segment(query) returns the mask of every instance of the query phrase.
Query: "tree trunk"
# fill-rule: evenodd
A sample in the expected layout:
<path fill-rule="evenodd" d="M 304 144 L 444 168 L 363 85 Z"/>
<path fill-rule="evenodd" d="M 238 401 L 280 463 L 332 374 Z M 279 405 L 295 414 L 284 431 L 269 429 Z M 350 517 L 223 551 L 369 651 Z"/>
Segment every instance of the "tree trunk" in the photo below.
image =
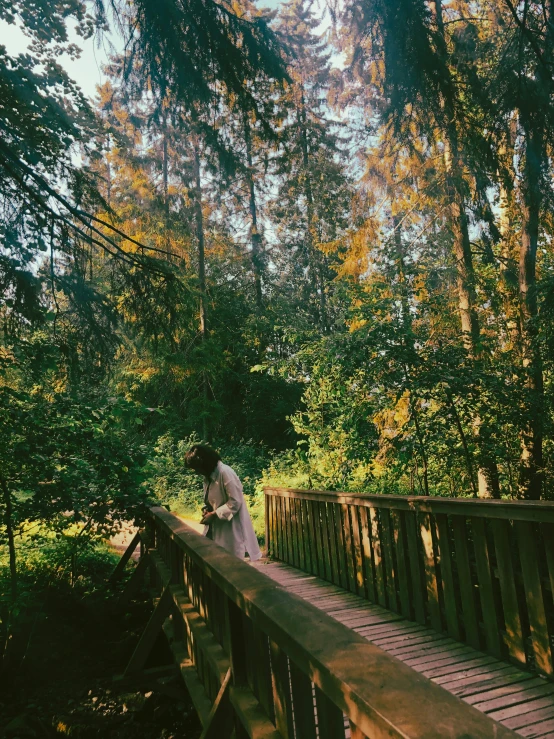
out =
<path fill-rule="evenodd" d="M 258 229 L 257 206 L 253 173 L 252 152 L 252 143 L 250 127 L 247 113 L 243 115 L 244 136 L 246 148 L 247 168 L 247 180 L 249 192 L 249 208 L 251 220 L 251 228 L 250 232 L 251 240 L 251 255 L 255 286 L 255 299 L 258 310 L 261 310 L 263 306 L 262 285 L 262 271 L 261 236 Z"/>
<path fill-rule="evenodd" d="M 450 224 L 453 236 L 453 250 L 456 263 L 458 306 L 461 321 L 462 339 L 470 357 L 476 359 L 480 351 L 480 328 L 476 308 L 475 276 L 465 203 L 465 184 L 459 146 L 452 81 L 449 76 L 444 88 L 443 112 L 444 120 L 444 143 L 447 196 L 449 200 Z M 482 428 L 481 420 L 477 418 L 474 425 L 481 457 L 478 473 L 479 497 L 500 497 L 499 477 L 496 462 L 486 442 L 487 437 L 486 430 Z M 435 0 L 431 4 L 438 32 L 437 37 L 438 53 L 446 71 L 448 55 L 443 18 L 442 0 Z"/>
<path fill-rule="evenodd" d="M 206 287 L 205 260 L 205 241 L 202 202 L 202 189 L 200 155 L 198 144 L 195 140 L 193 154 L 193 169 L 195 189 L 194 208 L 198 255 L 199 303 L 199 329 L 202 343 L 205 344 L 207 336 Z M 203 408 L 202 413 L 202 435 L 204 440 L 208 442 L 208 382 L 206 370 L 204 370 L 202 381 Z"/>
<path fill-rule="evenodd" d="M 314 292 L 319 298 L 319 320 L 322 328 L 325 332 L 328 327 L 326 285 L 324 277 L 323 256 L 315 247 L 315 223 L 313 194 L 310 173 L 310 156 L 307 125 L 307 118 L 304 94 L 301 89 L 300 105 L 296 115 L 300 129 L 300 136 L 304 175 L 304 192 L 306 200 L 306 214 L 307 224 L 306 243 L 311 276 L 311 280 Z"/>
<path fill-rule="evenodd" d="M 522 230 L 520 246 L 518 282 L 519 287 L 520 311 L 521 352 L 527 392 L 524 423 L 521 432 L 521 449 L 519 479 L 519 496 L 536 500 L 541 498 L 543 482 L 543 448 L 544 390 L 543 367 L 538 338 L 538 310 L 536 268 L 541 208 L 543 204 L 543 174 L 548 162 L 545 135 L 549 123 L 544 108 L 544 97 L 550 99 L 553 83 L 550 72 L 541 61 L 538 65 L 536 73 L 537 101 L 525 100 L 519 114 L 524 133 L 525 157 L 521 189 L 522 195 Z M 542 53 L 544 59 L 550 59 L 554 38 L 552 0 L 547 0 L 544 5 L 545 24 L 546 28 Z"/>
<path fill-rule="evenodd" d="M 15 600 L 17 596 L 18 585 L 17 578 L 17 562 L 13 524 L 13 508 L 11 496 L 7 482 L 3 475 L 0 475 L 0 484 L 4 501 L 5 512 L 4 521 L 8 542 L 9 565 L 10 575 L 10 587 L 12 599 Z"/>
<path fill-rule="evenodd" d="M 523 366 L 525 374 L 527 392 L 526 413 L 521 435 L 521 448 L 519 486 L 520 497 L 538 500 L 542 492 L 543 466 L 543 428 L 544 392 L 542 359 L 538 342 L 537 320 L 538 312 L 536 274 L 536 265 L 540 210 L 542 202 L 541 187 L 541 173 L 545 162 L 546 154 L 542 133 L 534 130 L 529 125 L 525 132 L 525 158 L 522 215 L 522 229 L 519 264 L 520 328 Z"/>
<path fill-rule="evenodd" d="M 498 173 L 499 189 L 499 227 L 501 238 L 500 265 L 500 288 L 507 331 L 507 340 L 513 349 L 519 351 L 520 347 L 518 295 L 518 269 L 514 251 L 513 235 L 515 230 L 512 215 L 514 208 L 514 188 L 515 174 L 513 170 L 514 145 L 517 122 L 516 118 L 512 118 L 509 128 L 505 136 L 505 141 L 500 145 L 498 154 L 501 162 L 501 167 Z"/>

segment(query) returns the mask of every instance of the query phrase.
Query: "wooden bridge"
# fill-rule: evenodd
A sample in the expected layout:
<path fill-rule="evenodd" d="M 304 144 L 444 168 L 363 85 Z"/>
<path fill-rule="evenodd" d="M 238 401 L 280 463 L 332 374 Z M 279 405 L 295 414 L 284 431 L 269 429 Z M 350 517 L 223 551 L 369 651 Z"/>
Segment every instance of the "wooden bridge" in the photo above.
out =
<path fill-rule="evenodd" d="M 140 675 L 159 631 L 164 628 L 177 664 L 204 726 L 203 738 L 300 739 L 486 737 L 554 737 L 553 635 L 554 631 L 554 503 L 359 495 L 266 488 L 266 533 L 269 558 L 253 565 L 237 560 L 162 508 L 152 508 L 141 559 L 122 595 L 123 601 L 133 594 L 144 574 L 157 595 L 155 611 L 127 667 L 125 679 Z"/>

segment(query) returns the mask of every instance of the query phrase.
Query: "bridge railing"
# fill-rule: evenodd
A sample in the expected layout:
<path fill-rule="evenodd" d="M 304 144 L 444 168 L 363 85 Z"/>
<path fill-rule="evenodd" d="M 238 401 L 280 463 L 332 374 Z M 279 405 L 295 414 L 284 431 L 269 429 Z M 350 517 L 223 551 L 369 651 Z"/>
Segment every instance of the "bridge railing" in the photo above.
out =
<path fill-rule="evenodd" d="M 423 738 L 472 737 L 505 739 L 516 735 L 426 679 L 302 599 L 289 593 L 257 569 L 233 556 L 197 533 L 164 508 L 153 508 L 150 515 L 150 543 L 145 558 L 154 564 L 155 583 L 162 598 L 171 600 L 170 623 L 166 628 L 170 643 L 204 723 L 204 739 L 230 737 L 232 729 L 224 721 L 231 715 L 236 739 L 337 739 L 344 737 L 376 739 L 384 737 Z M 231 714 L 222 709 L 227 699 Z M 189 680 L 192 668 L 197 679 Z"/>
<path fill-rule="evenodd" d="M 512 660 L 544 675 L 553 677 L 554 602 L 554 503 L 504 500 L 451 499 L 435 497 L 360 495 L 336 492 L 265 488 L 267 544 L 270 556 L 318 576 L 402 615 L 498 657 Z"/>

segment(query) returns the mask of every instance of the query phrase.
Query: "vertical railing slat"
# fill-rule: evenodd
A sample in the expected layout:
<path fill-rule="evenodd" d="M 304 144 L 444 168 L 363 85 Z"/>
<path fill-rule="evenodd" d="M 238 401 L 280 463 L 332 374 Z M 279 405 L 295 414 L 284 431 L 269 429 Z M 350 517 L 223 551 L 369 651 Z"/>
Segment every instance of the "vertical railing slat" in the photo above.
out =
<path fill-rule="evenodd" d="M 316 686 L 315 691 L 316 696 L 317 720 L 319 739 L 339 739 L 345 735 L 344 717 L 341 710 Z"/>
<path fill-rule="evenodd" d="M 437 631 L 442 631 L 442 623 L 440 611 L 437 575 L 435 560 L 435 554 L 432 530 L 432 522 L 429 514 L 423 513 L 420 517 L 420 534 L 423 546 L 424 558 L 424 569 L 427 594 L 427 605 L 430 621 L 433 629 Z"/>
<path fill-rule="evenodd" d="M 335 531 L 337 542 L 337 550 L 339 562 L 339 566 L 340 586 L 348 590 L 348 579 L 346 559 L 344 530 L 342 520 L 340 504 L 332 504 L 335 524 Z"/>
<path fill-rule="evenodd" d="M 294 718 L 295 732 L 297 739 L 316 739 L 317 735 L 314 706 L 313 690 L 311 680 L 292 662 L 290 662 L 290 678 L 292 694 Z"/>
<path fill-rule="evenodd" d="M 482 518 L 472 517 L 471 520 L 479 590 L 481 609 L 485 630 L 487 648 L 490 653 L 500 658 L 502 654 L 502 650 L 498 625 L 498 620 L 493 590 L 491 568 L 486 535 L 485 523 Z"/>
<path fill-rule="evenodd" d="M 529 522 L 515 521 L 514 525 L 518 543 L 529 622 L 535 662 L 539 670 L 545 674 L 552 675 L 554 671 L 553 666 L 552 654 L 548 629 L 539 565 L 536 537 L 533 525 Z"/>
<path fill-rule="evenodd" d="M 456 590 L 452 562 L 452 550 L 451 539 L 448 524 L 448 520 L 446 514 L 436 514 L 440 561 L 441 575 L 443 590 L 447 631 L 452 638 L 459 641 L 461 636 L 458 614 L 458 607 L 456 599 Z"/>
<path fill-rule="evenodd" d="M 344 504 L 342 507 L 344 533 L 345 553 L 347 565 L 348 583 L 348 589 L 352 592 L 356 593 L 356 583 L 353 552 L 351 526 L 349 511 L 349 506 Z"/>
<path fill-rule="evenodd" d="M 327 525 L 329 537 L 330 558 L 331 570 L 331 582 L 339 587 L 340 583 L 339 564 L 337 550 L 337 540 L 334 522 L 333 509 L 333 503 L 324 503 L 324 514 L 327 520 Z"/>
<path fill-rule="evenodd" d="M 364 580 L 363 559 L 360 531 L 359 510 L 359 506 L 351 506 L 352 539 L 353 541 L 356 588 L 357 594 L 363 597 L 366 597 L 366 592 Z"/>
<path fill-rule="evenodd" d="M 423 593 L 423 574 L 422 563 L 418 543 L 418 528 L 417 515 L 415 511 L 408 511 L 405 518 L 408 548 L 408 553 L 412 585 L 412 592 L 415 617 L 416 621 L 423 625 L 426 625 L 426 617 Z"/>
<path fill-rule="evenodd" d="M 371 550 L 370 533 L 368 517 L 368 509 L 364 506 L 360 506 L 360 518 L 362 537 L 364 576 L 365 583 L 369 600 L 375 603 L 376 599 L 376 594 L 374 580 L 372 554 Z"/>
<path fill-rule="evenodd" d="M 328 527 L 326 504 L 322 500 L 318 505 L 320 518 L 320 523 L 322 535 L 322 552 L 325 575 L 325 579 L 331 582 L 333 579 L 331 563 L 330 534 Z"/>
<path fill-rule="evenodd" d="M 375 573 L 377 600 L 380 605 L 386 607 L 387 603 L 386 598 L 385 581 L 384 566 L 382 553 L 381 538 L 379 528 L 379 523 L 378 512 L 376 508 L 369 508 L 371 540 Z"/>
<path fill-rule="evenodd" d="M 389 609 L 395 612 L 399 612 L 396 585 L 392 538 L 390 515 L 390 511 L 386 508 L 381 508 L 380 512 L 382 547 L 384 558 L 386 577 L 386 586 L 388 605 Z"/>
<path fill-rule="evenodd" d="M 452 522 L 457 566 L 461 600 L 462 612 L 464 622 L 465 638 L 468 644 L 476 649 L 480 649 L 480 639 L 475 600 L 475 589 L 472 580 L 467 537 L 467 528 L 465 519 L 461 516 L 452 516 Z"/>
<path fill-rule="evenodd" d="M 405 618 L 411 619 L 413 615 L 409 590 L 409 585 L 408 568 L 406 556 L 405 535 L 405 519 L 404 512 L 400 511 L 391 511 L 391 522 L 393 542 L 396 552 L 397 572 L 400 596 L 400 609 Z"/>
<path fill-rule="evenodd" d="M 523 634 L 516 589 L 512 556 L 512 544 L 511 529 L 509 521 L 503 520 L 492 520 L 492 527 L 496 556 L 506 633 L 506 643 L 511 657 L 520 663 L 525 664 L 526 658 Z"/>
<path fill-rule="evenodd" d="M 270 647 L 273 689 L 273 699 L 275 718 L 275 726 L 284 739 L 294 739 L 294 728 L 292 702 L 289 670 L 287 656 L 276 643 L 270 640 Z"/>

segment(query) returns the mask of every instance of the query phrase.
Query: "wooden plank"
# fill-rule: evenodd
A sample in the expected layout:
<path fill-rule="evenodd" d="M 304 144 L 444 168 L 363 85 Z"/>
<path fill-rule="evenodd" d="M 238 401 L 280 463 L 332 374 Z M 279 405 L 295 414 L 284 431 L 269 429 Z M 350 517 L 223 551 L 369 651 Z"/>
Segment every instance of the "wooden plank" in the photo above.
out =
<path fill-rule="evenodd" d="M 388 607 L 395 612 L 399 611 L 396 586 L 391 527 L 390 518 L 390 511 L 386 509 L 382 509 L 380 513 L 382 549 L 386 575 L 386 588 L 388 603 Z"/>
<path fill-rule="evenodd" d="M 275 715 L 275 726 L 283 739 L 294 739 L 293 713 L 288 662 L 286 655 L 274 641 L 270 639 L 270 648 L 272 672 L 273 692 L 273 700 Z"/>
<path fill-rule="evenodd" d="M 374 643 L 400 659 L 409 654 L 427 654 L 433 651 L 440 651 L 441 648 L 447 647 L 451 648 L 453 647 L 457 648 L 461 646 L 461 643 L 455 641 L 448 637 L 441 638 L 439 634 L 435 638 L 429 637 L 422 637 L 419 639 L 415 638 L 401 644 L 389 645 L 380 641 L 375 640 Z"/>
<path fill-rule="evenodd" d="M 352 536 L 354 563 L 354 571 L 356 586 L 356 593 L 362 597 L 366 597 L 366 592 L 364 580 L 363 561 L 363 557 L 360 532 L 360 522 L 358 512 L 359 510 L 357 506 L 350 506 L 352 532 Z"/>
<path fill-rule="evenodd" d="M 438 541 L 440 558 L 441 577 L 443 590 L 447 631 L 453 639 L 460 641 L 461 637 L 458 616 L 458 606 L 456 600 L 456 586 L 454 580 L 452 561 L 452 546 L 448 524 L 448 520 L 446 514 L 436 514 L 435 518 L 437 526 Z"/>
<path fill-rule="evenodd" d="M 391 511 L 390 517 L 393 542 L 396 554 L 397 575 L 400 597 L 400 611 L 405 618 L 412 619 L 413 615 L 409 590 L 409 584 L 408 565 L 406 555 L 407 551 L 406 546 L 405 514 L 401 511 Z"/>
<path fill-rule="evenodd" d="M 317 735 L 312 684 L 308 676 L 299 669 L 292 661 L 290 664 L 290 676 L 296 736 L 299 739 L 316 739 Z"/>
<path fill-rule="evenodd" d="M 368 509 L 360 506 L 359 510 L 362 538 L 364 577 L 365 584 L 368 600 L 376 602 L 376 593 L 374 581 L 372 556 L 370 538 L 370 533 L 368 519 Z"/>
<path fill-rule="evenodd" d="M 544 684 L 542 689 L 536 688 L 516 694 L 504 697 L 496 701 L 491 701 L 475 704 L 476 709 L 489 713 L 494 720 L 501 721 L 510 717 L 526 713 L 539 708 L 547 707 L 553 704 L 552 694 L 554 691 L 554 684 Z M 487 707 L 480 710 L 480 705 L 484 705 Z"/>
<path fill-rule="evenodd" d="M 230 700 L 236 717 L 238 721 L 235 725 L 235 732 L 229 736 L 235 739 L 283 739 L 282 735 L 277 731 L 274 725 L 270 722 L 253 695 L 249 690 L 242 688 L 231 686 L 230 691 Z M 229 735 L 222 735 L 221 739 L 225 737 Z"/>
<path fill-rule="evenodd" d="M 254 625 L 254 649 L 255 653 L 258 691 L 258 699 L 265 713 L 272 722 L 275 718 L 273 703 L 273 691 L 270 660 L 270 652 L 269 641 L 267 637 L 258 627 Z"/>
<path fill-rule="evenodd" d="M 324 540 L 322 528 L 322 519 L 321 521 L 322 512 L 321 508 L 322 504 L 319 502 L 312 501 L 313 511 L 314 515 L 315 533 L 317 542 L 318 558 L 318 575 L 324 582 L 326 579 L 325 556 L 325 551 L 328 546 L 328 542 Z"/>
<path fill-rule="evenodd" d="M 420 554 L 418 544 L 418 530 L 417 517 L 415 512 L 410 511 L 405 513 L 405 519 L 409 562 L 411 577 L 412 595 L 415 619 L 418 623 L 426 625 L 426 617 L 423 593 L 423 574 Z"/>
<path fill-rule="evenodd" d="M 550 588 L 553 598 L 554 596 L 554 524 L 548 523 L 541 523 L 541 531 L 543 543 L 545 548 L 546 560 L 550 584 Z"/>
<path fill-rule="evenodd" d="M 283 547 L 284 537 L 282 523 L 282 511 L 283 499 L 279 497 L 275 497 L 276 511 L 276 530 L 277 540 L 276 555 L 278 559 L 282 561 L 284 560 L 283 551 Z"/>
<path fill-rule="evenodd" d="M 305 512 L 301 500 L 295 500 L 296 508 L 296 512 L 299 530 L 299 566 L 303 571 L 307 571 L 306 544 L 306 536 L 305 538 L 306 527 Z"/>
<path fill-rule="evenodd" d="M 519 703 L 545 695 L 554 693 L 554 684 L 548 683 L 543 679 L 537 677 L 523 683 L 518 683 L 500 686 L 484 692 L 475 694 L 468 696 L 464 699 L 468 704 L 473 705 L 479 710 L 487 712 Z"/>
<path fill-rule="evenodd" d="M 336 536 L 334 522 L 333 509 L 332 504 L 324 503 L 324 515 L 326 515 L 330 549 L 331 580 L 336 586 L 340 585 L 339 560 L 338 560 Z"/>
<path fill-rule="evenodd" d="M 167 585 L 164 590 L 146 627 L 123 673 L 123 677 L 128 677 L 133 674 L 141 671 L 149 656 L 161 630 L 164 622 L 169 614 L 173 601 L 170 585 Z"/>
<path fill-rule="evenodd" d="M 487 651 L 498 657 L 502 657 L 502 650 L 498 624 L 498 619 L 493 589 L 491 569 L 484 520 L 479 518 L 472 518 L 471 522 L 477 574 L 481 607 L 485 630 L 485 635 Z"/>
<path fill-rule="evenodd" d="M 310 537 L 310 526 L 309 519 L 308 502 L 304 500 L 300 501 L 302 508 L 303 535 L 305 558 L 305 568 L 308 573 L 312 573 L 314 570 L 314 565 L 312 559 L 312 555 Z"/>
<path fill-rule="evenodd" d="M 510 685 L 524 686 L 528 682 L 534 678 L 531 674 L 521 673 L 521 671 L 512 671 L 511 666 L 506 666 L 505 670 L 498 673 L 492 673 L 497 677 L 490 677 L 484 680 L 479 676 L 475 676 L 464 680 L 445 683 L 442 685 L 445 689 L 461 698 L 477 695 L 486 695 L 489 690 Z"/>
<path fill-rule="evenodd" d="M 468 668 L 464 666 L 460 669 L 456 670 L 452 673 L 436 676 L 433 679 L 437 684 L 442 685 L 456 681 L 462 681 L 479 676 L 480 680 L 497 677 L 501 671 L 516 669 L 512 665 L 508 665 L 493 658 L 489 657 L 485 665 L 479 664 Z"/>
<path fill-rule="evenodd" d="M 345 555 L 347 564 L 348 584 L 348 588 L 352 593 L 357 593 L 355 573 L 351 526 L 349 511 L 349 506 L 343 505 L 342 507 L 344 534 Z"/>
<path fill-rule="evenodd" d="M 423 514 L 420 518 L 420 535 L 423 546 L 424 558 L 424 568 L 427 596 L 427 607 L 431 624 L 436 631 L 442 631 L 442 623 L 440 610 L 434 546 L 432 532 L 432 523 L 429 514 Z"/>
<path fill-rule="evenodd" d="M 339 505 L 333 505 L 333 516 L 335 524 L 334 528 L 337 544 L 337 552 L 339 564 L 339 570 L 340 584 L 344 589 L 348 590 L 348 578 L 346 560 L 344 531 L 341 513 L 341 509 Z"/>
<path fill-rule="evenodd" d="M 109 579 L 110 582 L 114 582 L 122 576 L 125 567 L 134 552 L 141 542 L 141 536 L 139 531 L 136 532 L 130 543 L 117 564 Z"/>
<path fill-rule="evenodd" d="M 265 495 L 265 545 L 266 555 L 271 558 L 272 554 L 272 550 L 274 535 L 272 529 L 273 505 L 274 497 L 269 495 Z"/>
<path fill-rule="evenodd" d="M 118 599 L 118 607 L 121 608 L 129 602 L 134 597 L 144 583 L 148 570 L 148 568 L 151 563 L 150 555 L 147 551 L 136 566 L 130 578 Z"/>
<path fill-rule="evenodd" d="M 293 531 L 293 524 L 291 512 L 291 499 L 286 498 L 285 501 L 285 517 L 287 544 L 287 557 L 286 561 L 291 565 L 294 566 L 295 558 Z"/>
<path fill-rule="evenodd" d="M 331 562 L 330 535 L 328 528 L 326 505 L 325 503 L 321 503 L 318 507 L 319 511 L 322 540 L 322 546 L 323 560 L 325 575 L 325 579 L 331 582 L 333 581 Z"/>
<path fill-rule="evenodd" d="M 514 523 L 515 531 L 517 538 L 523 577 L 524 588 L 535 661 L 538 670 L 548 675 L 552 675 L 554 671 L 551 648 L 540 574 L 536 539 L 533 524 L 519 521 Z"/>
<path fill-rule="evenodd" d="M 350 732 L 350 739 L 367 739 L 365 734 L 352 722 L 349 722 Z"/>
<path fill-rule="evenodd" d="M 497 664 L 495 658 L 492 656 L 487 656 L 483 657 L 477 657 L 463 664 L 458 664 L 420 670 L 422 674 L 432 680 L 443 676 L 458 673 L 463 670 L 466 671 L 476 667 L 489 666 L 492 664 Z"/>
<path fill-rule="evenodd" d="M 537 723 L 554 717 L 554 704 L 519 715 L 516 715 L 503 720 L 503 724 L 509 728 L 515 730 L 517 730 L 518 734 L 521 733 L 521 728 L 530 725 L 537 725 Z"/>
<path fill-rule="evenodd" d="M 317 714 L 317 722 L 319 739 L 337 739 L 345 735 L 344 724 L 344 719 L 342 711 L 316 686 L 315 690 Z"/>
<path fill-rule="evenodd" d="M 491 522 L 496 553 L 497 567 L 500 585 L 505 626 L 505 641 L 511 657 L 522 664 L 526 663 L 525 648 L 515 582 L 512 558 L 512 545 L 511 528 L 508 521 L 499 520 Z"/>
<path fill-rule="evenodd" d="M 379 520 L 377 508 L 369 508 L 369 515 L 371 528 L 370 530 L 373 559 L 375 570 L 376 591 L 378 603 L 386 608 L 387 604 L 385 585 L 385 575 L 380 534 L 379 529 Z"/>
<path fill-rule="evenodd" d="M 543 720 L 522 728 L 517 732 L 522 736 L 530 738 L 541 737 L 550 737 L 554 736 L 554 717 L 549 720 Z"/>
<path fill-rule="evenodd" d="M 318 553 L 316 543 L 315 525 L 313 511 L 312 501 L 306 501 L 307 511 L 307 516 L 308 528 L 307 532 L 310 550 L 311 566 L 310 573 L 316 576 L 319 574 L 318 561 Z"/>
<path fill-rule="evenodd" d="M 472 581 L 468 547 L 467 542 L 467 529 L 465 519 L 459 516 L 452 516 L 452 522 L 455 554 L 458 573 L 458 583 L 460 590 L 460 596 L 464 625 L 465 641 L 476 649 L 481 647 L 475 599 L 475 590 Z"/>
<path fill-rule="evenodd" d="M 304 490 L 268 487 L 267 489 L 284 497 L 296 497 L 323 500 L 334 503 L 401 510 L 410 510 L 428 514 L 443 513 L 450 515 L 461 515 L 467 518 L 476 517 L 491 519 L 510 520 L 520 520 L 545 523 L 554 523 L 554 502 L 549 501 L 505 500 L 461 498 L 445 498 L 438 496 L 404 496 L 380 494 L 371 495 L 329 491 Z"/>
<path fill-rule="evenodd" d="M 298 553 L 298 566 L 301 570 L 306 571 L 305 548 L 304 525 L 302 517 L 302 512 L 301 501 L 295 499 L 295 509 L 297 529 Z"/>
<path fill-rule="evenodd" d="M 464 649 L 472 649 L 466 646 L 447 638 L 414 645 L 410 644 L 406 646 L 393 649 L 385 649 L 388 653 L 404 661 L 421 657 L 423 659 L 435 655 L 442 655 L 447 656 L 451 653 Z"/>
<path fill-rule="evenodd" d="M 471 647 L 462 645 L 443 652 L 434 653 L 431 649 L 429 654 L 418 655 L 413 657 L 407 656 L 402 659 L 404 663 L 415 669 L 424 670 L 433 669 L 437 667 L 446 666 L 470 661 L 474 658 L 475 652 Z"/>
<path fill-rule="evenodd" d="M 293 548 L 293 558 L 292 562 L 295 567 L 302 569 L 300 564 L 301 532 L 300 524 L 297 513 L 297 499 L 291 499 L 290 504 L 291 525 Z"/>
<path fill-rule="evenodd" d="M 231 669 L 229 669 L 219 690 L 201 734 L 200 739 L 220 739 L 224 736 L 230 736 L 233 725 L 233 719 L 229 697 L 231 680 Z"/>

